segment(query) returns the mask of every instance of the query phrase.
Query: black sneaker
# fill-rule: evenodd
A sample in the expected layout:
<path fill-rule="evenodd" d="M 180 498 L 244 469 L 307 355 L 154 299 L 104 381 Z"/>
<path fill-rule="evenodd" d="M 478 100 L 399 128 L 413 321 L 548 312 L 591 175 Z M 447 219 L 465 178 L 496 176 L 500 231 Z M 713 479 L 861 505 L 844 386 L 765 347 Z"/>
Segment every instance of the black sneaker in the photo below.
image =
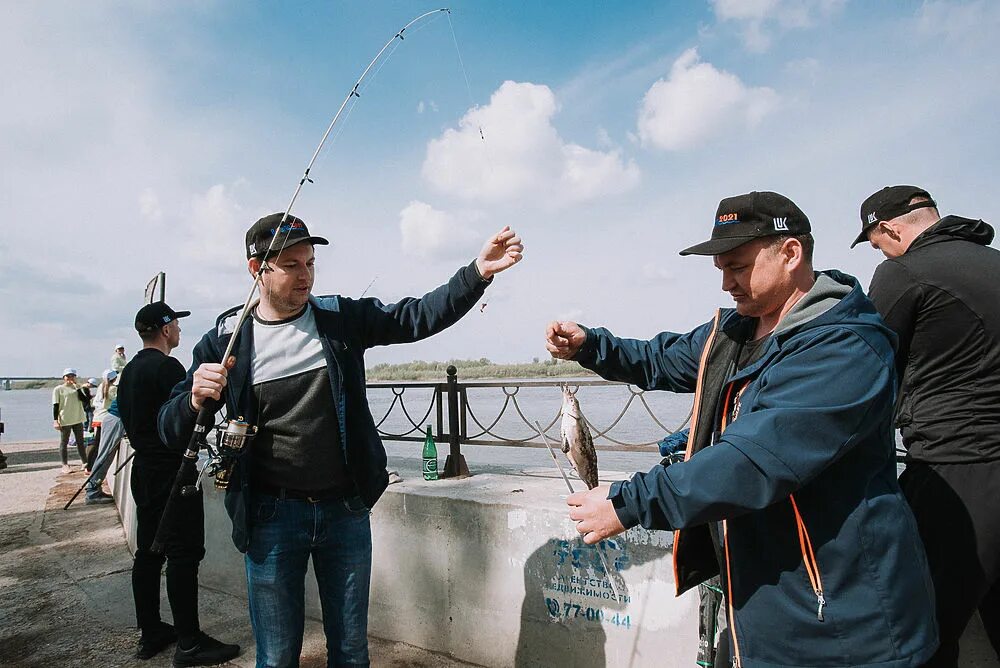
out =
<path fill-rule="evenodd" d="M 113 496 L 102 493 L 100 496 L 88 497 L 85 500 L 85 505 L 106 504 L 115 502 Z"/>
<path fill-rule="evenodd" d="M 137 646 L 136 657 L 143 660 L 149 659 L 162 651 L 171 644 L 175 642 L 177 638 L 176 632 L 173 626 L 161 621 L 160 626 L 156 627 L 152 630 L 143 630 Z"/>
<path fill-rule="evenodd" d="M 201 632 L 194 646 L 185 650 L 179 642 L 176 646 L 173 661 L 173 667 L 202 666 L 218 665 L 236 657 L 240 651 L 240 646 L 236 644 L 229 644 L 223 643 Z"/>

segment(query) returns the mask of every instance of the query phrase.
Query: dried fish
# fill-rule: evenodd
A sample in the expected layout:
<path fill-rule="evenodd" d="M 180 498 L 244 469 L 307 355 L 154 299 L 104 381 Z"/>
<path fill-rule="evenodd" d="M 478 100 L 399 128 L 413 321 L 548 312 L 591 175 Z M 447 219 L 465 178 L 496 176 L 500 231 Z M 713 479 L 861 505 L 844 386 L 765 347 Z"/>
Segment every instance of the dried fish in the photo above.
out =
<path fill-rule="evenodd" d="M 592 489 L 598 485 L 598 475 L 597 456 L 590 430 L 582 414 L 578 400 L 568 385 L 562 385 L 563 397 L 561 427 L 562 450 L 566 455 L 572 467 L 582 481 L 587 485 L 588 489 Z"/>

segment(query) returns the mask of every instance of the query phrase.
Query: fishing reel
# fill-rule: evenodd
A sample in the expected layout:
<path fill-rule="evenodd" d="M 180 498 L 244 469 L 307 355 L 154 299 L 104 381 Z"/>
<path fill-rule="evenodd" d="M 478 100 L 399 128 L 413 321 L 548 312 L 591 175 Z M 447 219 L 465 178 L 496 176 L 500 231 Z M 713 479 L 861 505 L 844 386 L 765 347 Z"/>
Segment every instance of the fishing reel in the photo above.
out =
<path fill-rule="evenodd" d="M 207 461 L 201 469 L 194 485 L 185 486 L 182 491 L 183 495 L 188 496 L 194 494 L 200 489 L 203 476 L 213 476 L 216 489 L 227 489 L 233 467 L 238 457 L 246 448 L 257 433 L 257 427 L 249 424 L 241 416 L 236 419 L 222 421 L 214 427 L 216 435 L 214 446 L 205 440 L 203 452 L 207 452 Z"/>
<path fill-rule="evenodd" d="M 216 489 L 227 489 L 233 465 L 238 457 L 246 448 L 257 433 L 257 427 L 249 424 L 241 416 L 233 420 L 228 420 L 216 426 L 216 448 L 209 448 L 212 457 L 206 468 L 206 474 L 214 476 Z"/>

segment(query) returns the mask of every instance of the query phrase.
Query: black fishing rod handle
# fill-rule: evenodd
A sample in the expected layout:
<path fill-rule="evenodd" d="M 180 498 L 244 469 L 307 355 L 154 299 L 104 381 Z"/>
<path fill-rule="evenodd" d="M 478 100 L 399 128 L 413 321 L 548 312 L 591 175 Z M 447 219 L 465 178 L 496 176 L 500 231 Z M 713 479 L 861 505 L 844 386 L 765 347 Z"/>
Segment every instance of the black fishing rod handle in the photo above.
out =
<path fill-rule="evenodd" d="M 198 476 L 197 466 L 198 452 L 214 422 L 214 416 L 219 404 L 213 400 L 206 400 L 198 412 L 187 449 L 183 455 L 166 504 L 162 513 L 155 537 L 150 549 L 154 554 L 163 554 L 166 542 L 180 527 L 184 514 L 179 508 L 181 500 L 193 497 L 197 492 L 196 484 Z"/>

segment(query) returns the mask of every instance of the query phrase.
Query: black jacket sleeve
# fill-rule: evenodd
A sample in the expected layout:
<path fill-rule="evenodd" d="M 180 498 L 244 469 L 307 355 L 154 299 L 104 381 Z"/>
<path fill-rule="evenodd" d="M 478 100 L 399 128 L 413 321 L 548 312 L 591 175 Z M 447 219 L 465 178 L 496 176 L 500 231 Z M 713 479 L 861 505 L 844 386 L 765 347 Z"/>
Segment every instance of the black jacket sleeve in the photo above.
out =
<path fill-rule="evenodd" d="M 878 266 L 869 287 L 869 297 L 885 322 L 897 335 L 896 368 L 899 382 L 902 382 L 909 355 L 910 345 L 914 334 L 919 307 L 922 297 L 922 286 L 914 278 L 902 263 L 891 260 L 887 260 Z"/>

